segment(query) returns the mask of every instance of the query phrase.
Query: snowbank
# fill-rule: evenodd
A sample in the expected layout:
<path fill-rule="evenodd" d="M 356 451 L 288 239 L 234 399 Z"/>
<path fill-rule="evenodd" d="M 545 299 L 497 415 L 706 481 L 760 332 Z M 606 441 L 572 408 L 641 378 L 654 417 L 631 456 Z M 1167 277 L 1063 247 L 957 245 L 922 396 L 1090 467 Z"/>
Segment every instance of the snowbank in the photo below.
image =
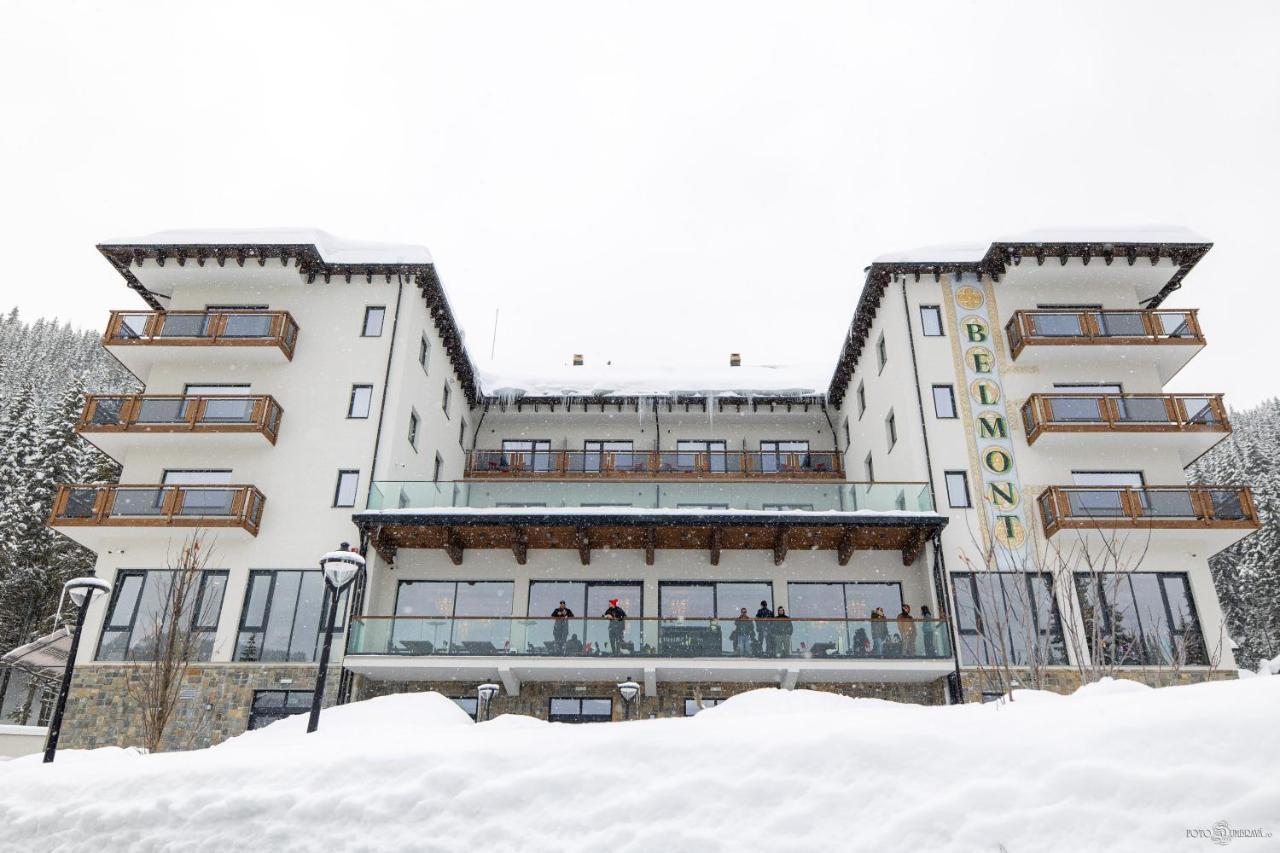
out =
<path fill-rule="evenodd" d="M 1280 777 L 1273 771 L 1280 747 L 1275 715 L 1280 705 L 1280 679 L 1260 678 L 1157 690 L 1111 681 L 1062 698 L 1020 690 L 1012 703 L 938 708 L 849 699 L 808 691 L 759 690 L 744 694 L 689 719 L 579 726 L 540 723 L 512 715 L 476 726 L 434 694 L 388 697 L 325 712 L 318 735 L 303 735 L 301 716 L 204 751 L 142 756 L 111 750 L 63 754 L 51 767 L 26 758 L 0 764 L 0 850 L 224 850 L 639 851 L 865 850 L 870 851 L 1040 851 L 1213 849 L 1208 839 L 1188 839 L 1187 832 L 1219 822 L 1280 833 Z M 1276 849 L 1274 838 L 1239 840 L 1242 850 Z"/>

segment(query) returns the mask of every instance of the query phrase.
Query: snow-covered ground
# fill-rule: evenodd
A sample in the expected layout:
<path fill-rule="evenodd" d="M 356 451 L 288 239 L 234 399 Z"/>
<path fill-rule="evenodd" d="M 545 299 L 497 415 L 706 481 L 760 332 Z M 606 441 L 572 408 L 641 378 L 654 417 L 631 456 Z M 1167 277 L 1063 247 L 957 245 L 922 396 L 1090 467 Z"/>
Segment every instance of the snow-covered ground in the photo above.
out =
<path fill-rule="evenodd" d="M 1152 690 L 1130 682 L 1103 682 L 1068 697 L 1020 691 L 1013 703 L 927 708 L 806 691 L 761 690 L 741 695 L 693 718 L 572 726 L 507 715 L 477 726 L 438 693 L 389 696 L 324 712 L 319 733 L 305 736 L 305 717 L 293 717 L 208 750 L 143 756 L 117 749 L 62 753 L 52 767 L 33 756 L 0 764 L 0 851 L 147 850 L 735 851 L 777 850 L 958 851 L 1212 850 L 1212 840 L 1187 836 L 1226 820 L 1231 828 L 1272 832 L 1271 838 L 1236 838 L 1231 849 L 1263 852 L 1280 846 L 1280 677 Z"/>

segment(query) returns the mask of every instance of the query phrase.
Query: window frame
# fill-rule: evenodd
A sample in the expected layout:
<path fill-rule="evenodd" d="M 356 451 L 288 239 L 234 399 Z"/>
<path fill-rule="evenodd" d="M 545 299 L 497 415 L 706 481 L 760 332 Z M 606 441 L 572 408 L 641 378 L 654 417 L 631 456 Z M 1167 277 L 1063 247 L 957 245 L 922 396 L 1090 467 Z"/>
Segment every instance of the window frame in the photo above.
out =
<path fill-rule="evenodd" d="M 336 480 L 332 508 L 353 508 L 358 500 L 359 482 L 360 469 L 339 469 Z M 352 503 L 348 504 L 339 503 L 344 478 L 350 475 L 354 477 L 354 484 L 352 488 Z"/>
<path fill-rule="evenodd" d="M 175 569 L 130 569 L 119 569 L 113 578 L 112 591 L 103 619 L 93 660 L 97 662 L 113 662 L 150 661 L 154 659 L 135 658 L 131 655 L 140 608 L 154 575 L 161 573 L 174 573 Z M 205 662 L 211 659 L 222 609 L 226 602 L 226 594 L 229 581 L 229 569 L 201 569 L 191 613 L 192 623 L 187 630 L 204 635 L 208 639 L 200 641 L 199 646 L 208 645 L 208 657 L 202 649 L 197 650 L 196 661 Z M 129 577 L 141 578 L 127 621 L 120 623 L 113 620 L 114 612 Z M 196 624 L 195 620 L 204 611 L 210 580 L 221 578 L 221 597 L 212 613 L 212 624 Z M 124 635 L 125 639 L 122 658 L 103 658 L 102 653 L 109 636 Z"/>
<path fill-rule="evenodd" d="M 886 436 L 888 444 L 887 452 L 891 453 L 898 443 L 898 436 L 896 426 L 896 416 L 892 407 L 885 419 L 886 432 Z"/>
<path fill-rule="evenodd" d="M 351 392 L 348 406 L 347 419 L 368 419 L 371 414 L 372 406 L 373 384 L 353 384 L 351 387 Z M 368 393 L 367 405 L 364 414 L 354 414 L 357 394 L 356 392 L 367 389 Z"/>
<path fill-rule="evenodd" d="M 936 419 L 944 420 L 959 419 L 958 409 L 954 386 L 950 384 L 932 384 L 932 390 L 934 407 Z M 939 391 L 944 391 L 949 402 L 951 414 L 947 415 L 942 414 L 939 410 L 938 404 L 939 400 L 938 395 Z"/>
<path fill-rule="evenodd" d="M 423 370 L 425 375 L 429 375 L 429 361 L 431 349 L 431 344 L 425 331 L 421 336 L 418 358 L 419 363 Z"/>
<path fill-rule="evenodd" d="M 442 472 L 443 460 L 440 454 L 437 452 L 434 458 L 432 483 L 440 483 L 440 476 Z"/>
<path fill-rule="evenodd" d="M 1062 615 L 1058 607 L 1058 592 L 1054 587 L 1052 574 L 1048 572 L 1004 571 L 951 572 L 952 591 L 956 599 L 954 625 L 958 642 L 956 652 L 963 666 L 992 666 L 982 660 L 966 660 L 966 652 L 970 650 L 986 650 L 991 644 L 981 623 L 991 615 L 986 613 L 977 578 L 983 578 L 989 583 L 994 579 L 999 581 L 1000 604 L 1006 615 L 1009 611 L 1009 591 L 1005 581 L 1011 576 L 1018 576 L 1031 602 L 1031 615 L 1038 642 L 1047 644 L 1052 655 L 1058 659 L 1043 662 L 1051 666 L 1066 666 L 1069 660 Z M 1050 625 L 1041 626 L 1040 602 L 1037 597 L 1038 591 L 1031 581 L 1038 576 L 1044 582 Z M 974 607 L 973 626 L 965 626 L 965 615 L 957 588 L 961 582 L 967 584 L 969 599 Z M 1003 642 L 1008 643 L 1008 648 L 1016 651 L 1019 635 L 1015 632 L 1013 622 L 1005 616 Z M 1021 667 L 1029 665 L 1025 660 L 1014 665 Z"/>
<path fill-rule="evenodd" d="M 450 418 L 450 412 L 451 390 L 447 378 L 442 387 L 442 399 L 441 408 L 446 419 Z"/>
<path fill-rule="evenodd" d="M 313 663 L 317 661 L 320 653 L 319 642 L 324 633 L 332 589 L 324 579 L 323 572 L 317 569 L 250 569 L 246 583 L 232 658 L 233 662 L 294 663 Z M 243 642 L 242 637 L 245 633 L 260 634 L 265 638 L 270 626 L 280 576 L 287 573 L 319 573 L 322 591 L 316 636 L 312 643 L 311 657 L 299 662 L 289 655 L 295 648 L 295 637 L 302 594 L 302 577 L 299 582 L 290 614 L 289 638 L 284 659 L 263 661 L 261 654 L 263 646 L 259 646 L 259 657 L 252 661 L 242 661 Z M 255 625 L 248 624 L 249 611 L 255 586 L 255 578 L 264 577 L 268 579 L 262 613 L 262 623 Z M 339 606 L 334 625 L 334 634 L 343 634 L 349 617 L 349 586 L 339 593 Z"/>
<path fill-rule="evenodd" d="M 408 442 L 415 453 L 418 452 L 418 439 L 421 420 L 415 408 L 410 408 L 407 436 Z"/>
<path fill-rule="evenodd" d="M 964 509 L 973 509 L 973 498 L 968 479 L 968 472 L 960 469 L 944 470 L 944 485 L 947 495 L 949 508 Z M 965 504 L 953 503 L 952 482 L 952 477 L 959 477 L 962 484 Z"/>
<path fill-rule="evenodd" d="M 386 305 L 366 305 L 363 318 L 360 337 L 369 338 L 378 338 L 382 336 L 385 329 L 386 309 Z M 375 312 L 377 312 L 378 319 L 377 332 L 369 334 L 370 321 Z"/>
<path fill-rule="evenodd" d="M 919 314 L 921 325 L 921 333 L 922 337 L 945 337 L 945 326 L 941 306 L 934 304 L 923 304 L 919 306 Z M 929 322 L 926 318 L 926 314 L 931 314 L 936 320 L 936 324 L 937 332 L 932 334 L 929 330 Z"/>
<path fill-rule="evenodd" d="M 867 409 L 865 386 L 865 380 L 860 380 L 855 396 L 857 404 L 858 414 L 858 418 L 860 421 Z"/>
<path fill-rule="evenodd" d="M 868 478 L 867 483 L 876 483 L 874 466 L 873 451 L 869 451 L 863 461 L 864 471 Z"/>
<path fill-rule="evenodd" d="M 879 337 L 876 344 L 876 349 L 878 365 L 878 375 L 882 374 L 887 362 L 887 346 L 884 333 L 882 332 Z"/>

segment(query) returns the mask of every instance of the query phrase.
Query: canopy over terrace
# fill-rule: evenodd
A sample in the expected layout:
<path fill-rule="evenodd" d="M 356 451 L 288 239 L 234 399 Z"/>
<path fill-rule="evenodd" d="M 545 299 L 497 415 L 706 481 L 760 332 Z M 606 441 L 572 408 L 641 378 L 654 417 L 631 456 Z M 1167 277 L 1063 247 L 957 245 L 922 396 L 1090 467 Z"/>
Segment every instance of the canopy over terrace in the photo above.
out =
<path fill-rule="evenodd" d="M 589 565 L 593 548 L 644 550 L 646 565 L 654 565 L 658 549 L 707 549 L 712 564 L 718 566 L 721 550 L 745 549 L 772 550 L 775 564 L 781 564 L 790 549 L 835 551 L 840 564 L 846 565 L 855 550 L 900 550 L 904 566 L 914 564 L 929 540 L 940 533 L 948 519 L 934 512 L 860 510 L 854 511 L 759 511 L 724 509 L 675 509 L 628 507 L 499 508 L 479 507 L 430 507 L 367 511 L 354 515 L 354 521 L 381 557 L 393 563 L 398 548 L 444 549 L 455 565 L 462 565 L 467 548 L 510 549 L 519 565 L 525 563 L 529 548 L 577 550 L 582 564 Z"/>

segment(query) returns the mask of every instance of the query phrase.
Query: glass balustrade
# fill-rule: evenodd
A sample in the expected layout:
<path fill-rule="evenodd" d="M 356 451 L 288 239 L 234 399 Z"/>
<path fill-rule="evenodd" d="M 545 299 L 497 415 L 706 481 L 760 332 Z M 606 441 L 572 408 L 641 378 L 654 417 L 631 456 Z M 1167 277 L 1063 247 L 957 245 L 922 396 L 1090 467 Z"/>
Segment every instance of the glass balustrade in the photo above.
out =
<path fill-rule="evenodd" d="M 352 620 L 348 655 L 573 657 L 710 658 L 793 658 L 823 660 L 872 659 L 940 660 L 951 658 L 950 632 L 946 620 L 790 619 L 631 618 L 624 620 L 578 617 L 559 619 L 543 617 L 358 617 Z"/>
<path fill-rule="evenodd" d="M 842 512 L 863 511 L 931 512 L 933 507 L 927 483 L 716 482 L 660 483 L 586 481 L 582 482 L 486 481 L 374 481 L 367 509 L 372 510 L 443 508 L 575 508 L 628 507 L 655 510 L 709 510 Z"/>

